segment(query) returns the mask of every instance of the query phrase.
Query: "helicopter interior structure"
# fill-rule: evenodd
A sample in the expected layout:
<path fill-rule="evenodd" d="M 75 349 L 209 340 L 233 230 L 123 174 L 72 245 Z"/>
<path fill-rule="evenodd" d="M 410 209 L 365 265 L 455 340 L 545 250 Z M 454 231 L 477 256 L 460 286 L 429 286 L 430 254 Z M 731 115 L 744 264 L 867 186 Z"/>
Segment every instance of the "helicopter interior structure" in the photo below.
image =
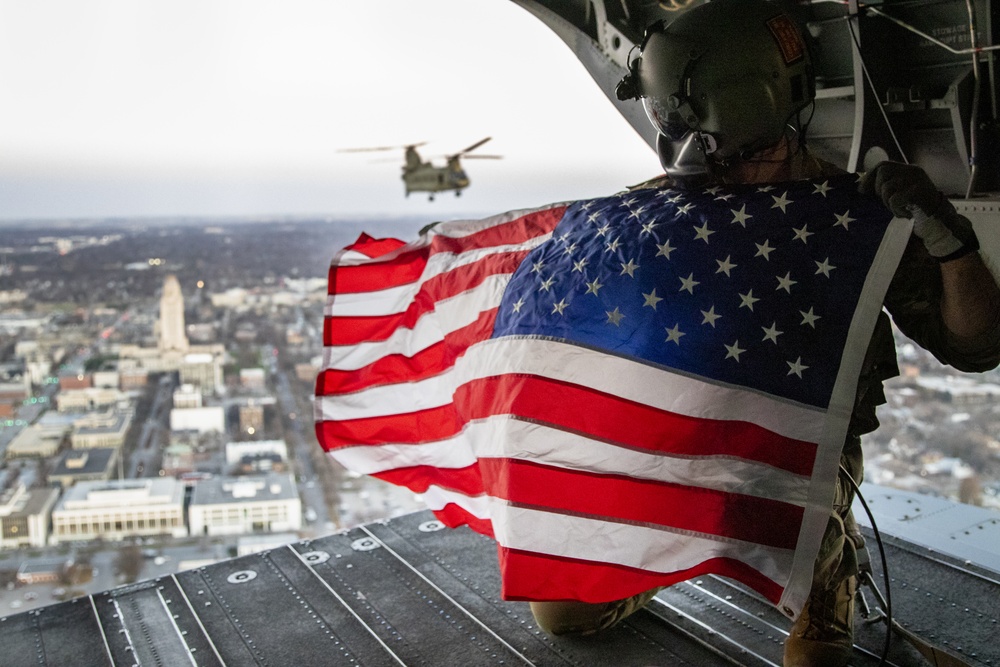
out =
<path fill-rule="evenodd" d="M 889 159 L 919 164 L 944 191 L 954 198 L 970 200 L 995 199 L 1000 188 L 1000 123 L 998 113 L 1000 90 L 996 61 L 1000 43 L 1000 25 L 994 0 L 887 0 L 870 4 L 852 0 L 775 0 L 808 29 L 818 90 L 806 137 L 815 154 L 850 171 L 860 171 L 867 162 Z M 641 43 L 645 27 L 658 20 L 668 21 L 705 0 L 512 0 L 548 25 L 571 49 L 619 111 L 652 148 L 656 137 L 637 101 L 618 102 L 613 90 L 627 69 L 634 47 Z"/>

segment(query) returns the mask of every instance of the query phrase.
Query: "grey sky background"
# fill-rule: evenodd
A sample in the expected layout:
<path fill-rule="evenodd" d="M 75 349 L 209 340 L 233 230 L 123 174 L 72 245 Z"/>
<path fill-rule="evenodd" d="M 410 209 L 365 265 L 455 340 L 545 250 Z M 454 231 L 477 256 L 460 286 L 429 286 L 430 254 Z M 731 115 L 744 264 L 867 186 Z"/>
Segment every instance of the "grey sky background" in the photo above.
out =
<path fill-rule="evenodd" d="M 382 0 L 375 2 L 336 0 L 149 0 L 0 0 L 0 220 L 151 216 L 434 215 L 489 213 L 612 192 L 659 173 L 655 155 L 616 111 L 569 50 L 545 25 L 509 0 Z M 479 150 L 504 155 L 504 160 L 470 160 L 464 163 L 473 183 L 459 198 L 444 192 L 431 204 L 422 193 L 405 198 L 399 175 L 403 151 L 383 154 L 338 154 L 341 148 L 430 142 L 420 150 L 428 156 L 452 153 L 488 135 L 494 139 Z"/>

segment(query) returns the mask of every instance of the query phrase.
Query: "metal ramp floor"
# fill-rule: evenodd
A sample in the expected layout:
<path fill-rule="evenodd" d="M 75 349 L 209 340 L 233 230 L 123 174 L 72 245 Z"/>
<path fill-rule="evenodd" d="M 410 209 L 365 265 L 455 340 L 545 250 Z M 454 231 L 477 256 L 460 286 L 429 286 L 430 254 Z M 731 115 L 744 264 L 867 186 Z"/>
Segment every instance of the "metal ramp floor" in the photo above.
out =
<path fill-rule="evenodd" d="M 0 619 L 0 665 L 163 665 L 245 666 L 382 665 L 474 666 L 483 665 L 626 665 L 647 666 L 780 665 L 787 620 L 757 596 L 721 578 L 706 577 L 665 589 L 648 607 L 614 629 L 596 638 L 570 639 L 548 637 L 534 625 L 527 603 L 501 602 L 494 542 L 469 530 L 443 528 L 427 511 L 111 590 Z M 896 617 L 916 633 L 932 638 L 972 665 L 1000 665 L 1000 648 L 991 638 L 996 629 L 1000 583 L 961 566 L 909 550 L 903 543 L 888 546 Z M 877 666 L 885 625 L 866 625 L 859 619 L 854 665 Z M 926 664 L 910 646 L 895 637 L 891 663 L 902 666 Z"/>

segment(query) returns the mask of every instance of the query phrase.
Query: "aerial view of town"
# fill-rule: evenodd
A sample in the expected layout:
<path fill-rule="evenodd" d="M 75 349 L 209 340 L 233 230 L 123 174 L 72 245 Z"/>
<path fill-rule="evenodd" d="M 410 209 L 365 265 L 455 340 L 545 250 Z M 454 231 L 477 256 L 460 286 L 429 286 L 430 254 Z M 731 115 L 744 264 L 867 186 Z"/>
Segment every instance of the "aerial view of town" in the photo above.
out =
<path fill-rule="evenodd" d="M 322 322 L 327 268 L 333 253 L 356 238 L 362 226 L 345 223 L 268 221 L 254 224 L 74 224 L 73 228 L 4 227 L 0 264 L 0 615 L 267 548 L 421 508 L 419 500 L 405 490 L 344 472 L 325 456 L 313 436 L 312 391 L 322 352 Z M 412 237 L 420 222 L 366 226 L 372 233 Z"/>
<path fill-rule="evenodd" d="M 322 357 L 322 324 L 329 259 L 364 229 L 373 235 L 413 238 L 426 220 L 396 220 L 386 223 L 294 219 L 253 221 L 183 220 L 8 224 L 3 228 L 0 257 L 0 616 L 422 509 L 419 496 L 343 470 L 321 452 L 313 432 L 312 392 Z M 1000 509 L 1000 372 L 966 376 L 944 366 L 901 337 L 897 340 L 901 375 L 887 383 L 887 404 L 880 409 L 881 429 L 866 438 L 867 481 Z"/>

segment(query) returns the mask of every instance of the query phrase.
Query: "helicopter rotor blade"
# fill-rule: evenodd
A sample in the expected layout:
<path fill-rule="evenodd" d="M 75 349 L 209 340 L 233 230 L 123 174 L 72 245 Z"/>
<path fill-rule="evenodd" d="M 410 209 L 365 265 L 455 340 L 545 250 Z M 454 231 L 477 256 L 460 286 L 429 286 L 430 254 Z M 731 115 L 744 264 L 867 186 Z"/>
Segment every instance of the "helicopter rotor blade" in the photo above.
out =
<path fill-rule="evenodd" d="M 449 159 L 454 157 L 458 157 L 470 152 L 474 150 L 480 146 L 491 140 L 491 137 L 487 137 L 454 154 L 447 156 Z"/>
<path fill-rule="evenodd" d="M 499 155 L 485 155 L 476 154 L 472 155 L 466 155 L 462 156 L 462 159 L 503 159 L 503 156 Z"/>
<path fill-rule="evenodd" d="M 424 145 L 428 142 L 419 142 L 417 143 L 404 145 L 392 146 L 368 147 L 339 149 L 335 152 L 344 153 L 368 152 L 398 150 L 401 149 L 416 148 Z"/>

